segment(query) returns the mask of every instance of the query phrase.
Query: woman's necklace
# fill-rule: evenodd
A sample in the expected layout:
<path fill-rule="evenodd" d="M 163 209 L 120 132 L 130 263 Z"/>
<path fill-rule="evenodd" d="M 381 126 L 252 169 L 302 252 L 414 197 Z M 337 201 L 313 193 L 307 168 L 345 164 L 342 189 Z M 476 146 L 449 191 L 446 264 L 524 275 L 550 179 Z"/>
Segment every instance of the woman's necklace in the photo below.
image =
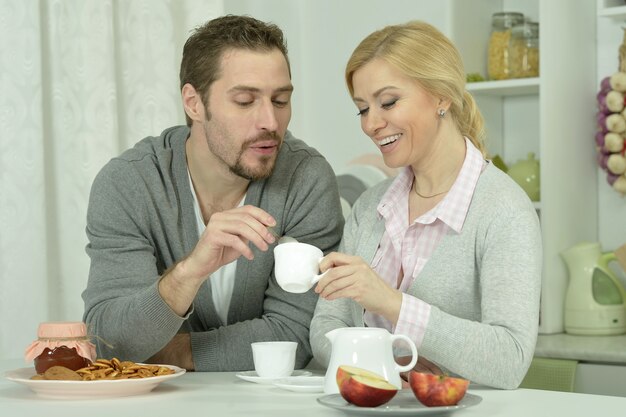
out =
<path fill-rule="evenodd" d="M 447 193 L 447 192 L 451 190 L 448 188 L 447 190 L 437 193 L 430 195 L 426 195 L 422 194 L 421 195 L 419 191 L 417 191 L 417 186 L 416 184 L 414 188 L 413 186 L 413 190 L 415 191 L 415 195 L 416 194 L 423 198 L 431 198 L 436 197 L 439 195 Z"/>
<path fill-rule="evenodd" d="M 420 193 L 417 189 L 417 184 L 414 178 L 414 186 L 413 188 L 416 194 L 420 197 L 425 199 L 429 199 L 443 194 L 448 192 L 449 191 L 451 187 L 446 190 L 430 195 L 424 195 Z"/>

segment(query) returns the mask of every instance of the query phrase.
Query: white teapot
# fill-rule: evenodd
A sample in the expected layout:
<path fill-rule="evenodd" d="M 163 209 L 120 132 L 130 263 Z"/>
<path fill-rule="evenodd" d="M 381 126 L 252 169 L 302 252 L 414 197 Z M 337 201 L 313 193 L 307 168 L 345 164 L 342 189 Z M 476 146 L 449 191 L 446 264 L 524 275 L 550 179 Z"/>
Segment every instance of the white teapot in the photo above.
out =
<path fill-rule="evenodd" d="M 399 373 L 411 370 L 417 362 L 418 356 L 415 344 L 407 336 L 390 334 L 386 329 L 369 327 L 350 327 L 335 329 L 325 334 L 332 344 L 332 352 L 325 378 L 324 392 L 328 394 L 339 392 L 336 380 L 336 373 L 339 366 L 348 365 L 366 369 L 382 376 L 390 383 L 401 389 L 402 383 Z M 402 366 L 395 362 L 392 347 L 394 340 L 403 339 L 411 347 L 412 359 L 408 365 Z"/>

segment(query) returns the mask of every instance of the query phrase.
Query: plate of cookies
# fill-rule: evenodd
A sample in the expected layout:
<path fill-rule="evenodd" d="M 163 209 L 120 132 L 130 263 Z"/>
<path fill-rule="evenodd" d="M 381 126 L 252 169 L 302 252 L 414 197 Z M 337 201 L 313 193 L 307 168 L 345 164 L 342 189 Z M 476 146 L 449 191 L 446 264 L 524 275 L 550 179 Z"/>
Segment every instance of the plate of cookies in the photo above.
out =
<path fill-rule="evenodd" d="M 5 372 L 6 379 L 26 386 L 42 398 L 55 399 L 95 399 L 138 395 L 150 392 L 158 385 L 163 382 L 180 376 L 186 373 L 185 369 L 170 365 L 160 365 L 137 363 L 129 361 L 123 361 L 113 358 L 112 360 L 104 359 L 98 359 L 89 366 L 74 371 L 62 366 L 53 366 L 49 368 L 42 374 L 37 374 L 34 368 L 22 368 Z"/>

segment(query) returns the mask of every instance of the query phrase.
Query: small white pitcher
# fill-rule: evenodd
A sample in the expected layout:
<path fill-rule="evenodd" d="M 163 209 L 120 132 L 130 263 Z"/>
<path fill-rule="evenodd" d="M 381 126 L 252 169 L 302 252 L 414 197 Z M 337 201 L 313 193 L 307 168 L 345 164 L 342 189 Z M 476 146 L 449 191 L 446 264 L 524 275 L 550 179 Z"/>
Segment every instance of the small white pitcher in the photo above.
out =
<path fill-rule="evenodd" d="M 407 336 L 390 334 L 386 329 L 366 327 L 336 328 L 326 334 L 332 345 L 332 353 L 325 377 L 324 392 L 328 394 L 339 392 L 336 380 L 336 373 L 339 366 L 348 365 L 366 369 L 382 376 L 390 383 L 396 386 L 400 389 L 403 385 L 399 373 L 411 370 L 417 362 L 418 356 L 415 344 Z M 412 361 L 404 367 L 395 362 L 393 351 L 393 342 L 399 339 L 403 340 L 411 347 Z"/>

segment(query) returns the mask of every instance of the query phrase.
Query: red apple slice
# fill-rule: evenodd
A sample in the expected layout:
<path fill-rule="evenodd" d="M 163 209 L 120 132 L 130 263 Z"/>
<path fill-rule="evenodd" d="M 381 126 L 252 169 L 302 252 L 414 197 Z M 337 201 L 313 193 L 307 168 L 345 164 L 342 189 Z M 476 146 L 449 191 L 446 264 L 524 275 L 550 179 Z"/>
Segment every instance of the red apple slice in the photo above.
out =
<path fill-rule="evenodd" d="M 386 403 L 394 397 L 398 391 L 397 387 L 389 383 L 381 376 L 373 372 L 360 368 L 348 366 L 339 366 L 337 373 L 337 382 L 341 396 L 348 402 L 360 407 L 376 407 Z"/>
<path fill-rule="evenodd" d="M 342 384 L 348 380 L 351 376 L 358 375 L 366 376 L 375 379 L 386 380 L 382 376 L 376 373 L 362 368 L 346 365 L 342 365 L 337 368 L 336 379 L 337 385 L 340 389 Z"/>

